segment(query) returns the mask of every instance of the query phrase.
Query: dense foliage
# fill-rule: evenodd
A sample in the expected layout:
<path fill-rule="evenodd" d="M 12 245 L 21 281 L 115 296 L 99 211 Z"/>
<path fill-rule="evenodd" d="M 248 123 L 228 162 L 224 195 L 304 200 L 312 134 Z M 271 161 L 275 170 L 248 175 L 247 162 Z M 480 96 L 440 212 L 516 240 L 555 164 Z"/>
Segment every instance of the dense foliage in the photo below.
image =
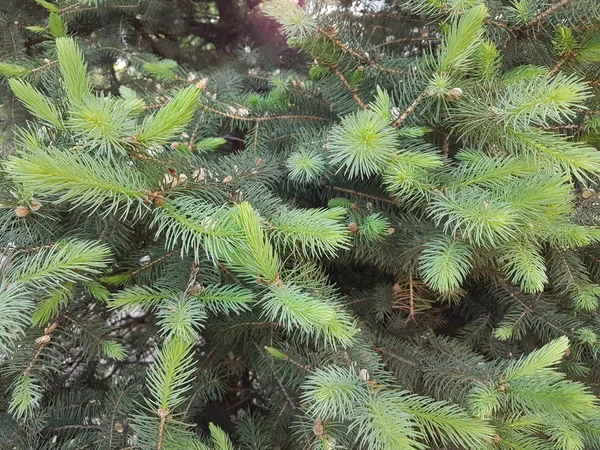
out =
<path fill-rule="evenodd" d="M 600 4 L 595 0 L 415 0 L 361 4 L 286 0 L 231 2 L 128 0 L 38 0 L 26 2 L 7 0 L 0 10 L 4 36 L 0 50 L 5 129 L 0 174 L 0 388 L 0 449 L 215 450 L 337 449 L 376 450 L 429 449 L 600 450 L 600 317 L 600 236 L 596 187 L 600 168 Z M 221 21 L 229 29 L 233 17 L 265 25 L 254 42 L 236 28 L 216 35 Z M 164 39 L 178 49 L 165 58 Z"/>

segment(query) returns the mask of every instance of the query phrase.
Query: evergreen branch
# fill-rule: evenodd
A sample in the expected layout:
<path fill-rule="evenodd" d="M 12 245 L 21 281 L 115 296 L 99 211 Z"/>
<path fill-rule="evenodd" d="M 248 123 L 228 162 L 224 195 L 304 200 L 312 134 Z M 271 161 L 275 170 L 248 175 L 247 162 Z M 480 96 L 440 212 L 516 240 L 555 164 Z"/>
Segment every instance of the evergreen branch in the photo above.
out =
<path fill-rule="evenodd" d="M 297 286 L 290 284 L 282 286 L 271 286 L 260 303 L 264 311 L 264 316 L 271 321 L 279 321 L 290 333 L 297 332 L 306 339 L 310 337 L 318 341 L 322 339 L 327 345 L 335 348 L 339 344 L 346 346 L 352 342 L 356 331 L 354 324 L 350 316 L 335 302 L 326 299 L 314 297 L 303 291 Z"/>
<path fill-rule="evenodd" d="M 570 4 L 574 0 L 561 0 L 540 13 L 530 21 L 524 25 L 524 28 L 529 28 L 537 26 L 542 23 L 546 21 L 548 17 L 549 17 L 558 10 Z"/>
<path fill-rule="evenodd" d="M 198 100 L 202 91 L 197 86 L 193 85 L 180 91 L 167 105 L 163 107 L 156 113 L 145 118 L 140 131 L 134 138 L 139 142 L 148 146 L 165 143 L 181 131 L 185 125 L 189 123 L 193 116 L 195 109 L 198 104 Z"/>
<path fill-rule="evenodd" d="M 62 37 L 56 39 L 56 46 L 60 68 L 69 102 L 76 103 L 83 100 L 85 96 L 91 93 L 91 85 L 87 73 L 87 66 L 84 61 L 82 52 L 72 38 Z"/>
<path fill-rule="evenodd" d="M 396 206 L 398 204 L 394 200 L 373 195 L 346 188 L 341 187 L 337 186 L 328 185 L 325 186 L 327 189 L 342 193 L 347 195 L 366 199 L 378 203 L 382 203 Z"/>
<path fill-rule="evenodd" d="M 444 38 L 442 45 L 439 51 L 437 63 L 440 73 L 445 73 L 458 70 L 464 70 L 469 64 L 471 58 L 477 49 L 484 31 L 483 22 L 487 14 L 487 8 L 482 4 L 478 4 L 465 12 L 451 28 Z"/>
<path fill-rule="evenodd" d="M 422 36 L 424 37 L 413 37 L 393 39 L 387 40 L 384 42 L 373 46 L 373 48 L 379 48 L 387 46 L 392 45 L 403 43 L 417 42 L 432 41 L 439 41 L 441 38 L 434 36 L 426 36 L 428 37 Z"/>
<path fill-rule="evenodd" d="M 160 263 L 169 258 L 178 250 L 174 249 L 155 259 L 135 270 L 128 275 L 133 278 L 138 274 L 143 271 L 145 271 L 149 269 L 155 265 Z"/>
<path fill-rule="evenodd" d="M 34 74 L 48 69 L 58 64 L 59 64 L 59 60 L 54 60 L 46 63 L 33 69 L 29 69 L 29 74 Z"/>
<path fill-rule="evenodd" d="M 58 109 L 50 102 L 50 100 L 28 82 L 15 78 L 9 79 L 9 84 L 15 95 L 32 113 L 43 121 L 56 128 L 63 129 L 64 125 Z"/>
<path fill-rule="evenodd" d="M 69 241 L 60 241 L 50 248 L 41 250 L 36 255 L 20 260 L 10 272 L 8 279 L 15 283 L 26 284 L 40 288 L 59 288 L 61 284 L 89 280 L 89 275 L 99 274 L 101 269 L 105 268 L 110 260 L 110 251 L 108 247 L 89 241 L 71 240 Z"/>
<path fill-rule="evenodd" d="M 330 66 L 330 70 L 332 70 L 334 74 L 338 77 L 344 86 L 350 93 L 361 109 L 367 109 L 367 106 L 362 100 L 358 94 L 358 89 L 352 87 L 341 71 L 335 66 Z"/>
<path fill-rule="evenodd" d="M 433 240 L 427 243 L 419 258 L 419 270 L 425 282 L 429 284 L 432 288 L 440 292 L 452 291 L 459 288 L 469 272 L 472 265 L 472 250 L 465 244 L 444 236 Z"/>
<path fill-rule="evenodd" d="M 334 366 L 330 366 L 323 368 L 318 368 L 315 373 L 308 376 L 303 388 L 304 392 L 301 397 L 302 402 L 308 406 L 308 413 L 323 420 L 345 420 L 351 417 L 356 406 L 365 402 L 368 397 L 368 392 L 366 388 L 366 383 L 347 369 Z"/>
<path fill-rule="evenodd" d="M 428 91 L 422 91 L 415 99 L 407 109 L 407 110 L 402 113 L 391 125 L 395 128 L 399 128 L 406 120 L 416 109 L 428 95 Z"/>
<path fill-rule="evenodd" d="M 389 350 L 385 348 L 379 347 L 372 347 L 373 350 L 381 354 L 399 361 L 400 362 L 404 364 L 408 365 L 412 367 L 418 367 L 417 363 L 415 363 L 415 362 L 398 355 Z"/>
<path fill-rule="evenodd" d="M 51 149 L 34 153 L 28 153 L 11 157 L 6 163 L 5 168 L 12 179 L 45 196 L 60 195 L 54 202 L 59 203 L 72 202 L 73 206 L 85 206 L 89 212 L 106 206 L 105 215 L 115 213 L 121 205 L 125 205 L 123 215 L 127 215 L 131 208 L 135 207 L 135 215 L 141 215 L 142 211 L 148 208 L 146 204 L 147 181 L 142 175 L 129 166 L 120 166 L 112 164 L 108 160 L 101 161 L 84 153 L 74 153 Z"/>
<path fill-rule="evenodd" d="M 395 69 L 383 66 L 370 59 L 365 55 L 362 54 L 340 41 L 336 34 L 335 28 L 318 28 L 318 32 L 332 42 L 337 47 L 359 60 L 360 63 L 367 65 L 381 72 L 397 75 L 405 75 L 407 71 Z"/>
<path fill-rule="evenodd" d="M 346 227 L 342 221 L 346 214 L 345 210 L 341 208 L 332 208 L 330 209 L 318 209 L 302 210 L 298 209 L 283 211 L 272 219 L 273 237 L 285 247 L 295 252 L 299 245 L 303 254 L 318 256 L 323 255 L 333 255 L 339 249 L 346 248 L 349 238 Z"/>
<path fill-rule="evenodd" d="M 157 354 L 157 362 L 151 369 L 148 375 L 148 384 L 150 388 L 151 405 L 155 408 L 155 413 L 160 417 L 163 431 L 167 419 L 172 414 L 173 410 L 185 401 L 184 395 L 191 387 L 190 383 L 194 372 L 193 367 L 193 361 L 191 352 L 192 344 L 175 337 L 167 340 Z"/>
<path fill-rule="evenodd" d="M 208 111 L 222 116 L 241 121 L 256 122 L 258 123 L 263 122 L 281 120 L 299 120 L 320 121 L 329 122 L 329 119 L 324 117 L 308 115 L 273 115 L 258 117 L 247 117 L 233 114 L 222 111 L 215 109 L 203 104 L 199 104 L 201 108 Z"/>
<path fill-rule="evenodd" d="M 156 210 L 152 225 L 157 227 L 156 235 L 165 237 L 167 249 L 172 249 L 180 246 L 182 255 L 192 251 L 196 260 L 199 260 L 202 248 L 209 257 L 215 259 L 224 255 L 231 254 L 236 246 L 241 246 L 242 238 L 240 231 L 234 224 L 232 215 L 226 208 L 214 206 L 192 197 L 180 196 L 169 200 Z"/>
<path fill-rule="evenodd" d="M 12 385 L 12 396 L 11 401 L 8 407 L 8 412 L 12 413 L 17 419 L 26 418 L 32 413 L 34 408 L 37 407 L 42 396 L 40 388 L 36 380 L 32 375 L 33 370 L 44 349 L 48 346 L 51 341 L 51 335 L 58 326 L 55 322 L 44 329 L 44 334 L 35 340 L 36 350 L 23 372 L 15 379 Z"/>
<path fill-rule="evenodd" d="M 250 310 L 251 306 L 254 301 L 254 295 L 252 291 L 236 285 L 225 285 L 221 286 L 213 285 L 209 285 L 202 288 L 195 298 L 208 310 L 216 314 L 221 313 L 226 314 L 239 313 Z"/>
<path fill-rule="evenodd" d="M 24 334 L 25 330 L 31 323 L 31 312 L 34 306 L 29 294 L 22 286 L 16 283 L 7 283 L 5 279 L 0 284 L 0 350 L 5 353 L 10 353 L 14 342 L 19 336 Z"/>
<path fill-rule="evenodd" d="M 569 339 L 564 336 L 547 344 L 543 347 L 532 352 L 527 356 L 509 364 L 503 374 L 503 380 L 509 383 L 526 377 L 539 376 L 547 376 L 554 370 L 552 367 L 559 363 L 563 357 L 569 345 Z"/>
<path fill-rule="evenodd" d="M 462 447 L 476 450 L 481 448 L 491 440 L 494 430 L 491 425 L 481 420 L 475 419 L 454 405 L 432 400 L 414 395 L 410 395 L 399 399 L 403 409 L 414 417 L 420 428 L 427 432 L 427 436 L 431 436 L 431 441 L 437 445 L 441 445 Z"/>
<path fill-rule="evenodd" d="M 61 14 L 74 14 L 92 11 L 98 11 L 98 7 L 82 7 L 78 4 L 73 4 L 66 7 L 59 9 L 57 12 Z M 106 5 L 106 7 L 113 9 L 135 9 L 140 7 L 141 3 L 130 5 Z"/>

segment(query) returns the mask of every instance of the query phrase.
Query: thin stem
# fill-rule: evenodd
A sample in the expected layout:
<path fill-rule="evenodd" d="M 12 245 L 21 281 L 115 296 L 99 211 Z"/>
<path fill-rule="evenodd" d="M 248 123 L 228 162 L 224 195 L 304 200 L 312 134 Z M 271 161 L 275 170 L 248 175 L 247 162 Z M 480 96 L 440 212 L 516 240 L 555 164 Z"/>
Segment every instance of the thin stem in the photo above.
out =
<path fill-rule="evenodd" d="M 361 109 L 367 109 L 366 105 L 363 101 L 358 94 L 358 90 L 350 85 L 350 84 L 343 74 L 338 68 L 334 66 L 330 66 L 330 70 L 338 77 L 346 88 L 351 94 L 354 99 L 358 104 Z"/>
<path fill-rule="evenodd" d="M 331 30 L 322 28 L 317 29 L 321 34 L 330 40 L 333 44 L 337 46 L 345 52 L 348 53 L 356 58 L 362 63 L 382 72 L 394 74 L 403 75 L 407 72 L 403 70 L 394 69 L 383 66 L 373 61 L 366 56 L 353 49 L 347 45 L 342 42 L 337 38 L 335 30 Z"/>
<path fill-rule="evenodd" d="M 257 117 L 245 117 L 229 113 L 215 109 L 205 105 L 200 105 L 201 108 L 219 115 L 237 120 L 243 121 L 254 122 L 261 122 L 277 120 L 305 120 L 322 121 L 327 122 L 330 120 L 322 116 L 303 115 L 280 115 Z"/>
<path fill-rule="evenodd" d="M 398 355 L 384 348 L 374 347 L 371 349 L 383 355 L 390 357 L 399 361 L 412 367 L 418 367 L 418 365 L 412 361 Z"/>
<path fill-rule="evenodd" d="M 524 26 L 528 28 L 536 26 L 545 21 L 548 17 L 559 9 L 567 5 L 574 0 L 561 0 L 561 1 L 553 5 L 544 11 L 539 14 Z"/>
<path fill-rule="evenodd" d="M 391 199 L 384 198 L 369 194 L 346 188 L 328 185 L 327 188 L 336 191 L 351 195 L 353 196 L 360 197 L 377 202 L 385 203 L 392 205 L 396 205 L 396 203 Z"/>
<path fill-rule="evenodd" d="M 37 72 L 45 70 L 57 64 L 58 64 L 58 60 L 53 60 L 38 67 L 30 70 L 29 73 L 29 74 L 33 74 Z"/>
<path fill-rule="evenodd" d="M 416 109 L 424 99 L 428 93 L 426 91 L 422 91 L 419 95 L 411 104 L 407 109 L 392 125 L 393 127 L 397 128 L 401 126 L 406 120 Z"/>
<path fill-rule="evenodd" d="M 38 347 L 32 359 L 27 367 L 23 373 L 26 377 L 29 377 L 37 360 L 38 360 L 44 348 L 50 343 L 51 339 L 51 333 L 56 329 L 58 324 L 56 322 L 44 329 L 44 334 L 35 341 Z"/>

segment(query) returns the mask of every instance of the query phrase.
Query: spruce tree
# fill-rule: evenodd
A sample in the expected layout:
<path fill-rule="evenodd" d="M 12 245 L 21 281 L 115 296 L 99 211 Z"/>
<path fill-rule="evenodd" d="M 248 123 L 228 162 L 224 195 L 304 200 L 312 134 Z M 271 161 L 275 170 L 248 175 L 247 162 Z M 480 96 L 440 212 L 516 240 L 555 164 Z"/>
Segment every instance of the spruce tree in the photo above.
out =
<path fill-rule="evenodd" d="M 417 0 L 369 3 L 274 0 L 262 2 L 260 22 L 278 34 L 261 46 L 243 38 L 227 61 L 211 66 L 158 56 L 156 48 L 137 36 L 159 23 L 170 2 L 147 0 L 36 0 L 19 9 L 20 2 L 9 0 L 0 12 L 5 23 L 0 68 L 10 136 L 3 141 L 0 178 L 0 388 L 0 448 L 24 450 L 161 450 L 408 449 L 600 450 L 600 371 L 599 354 L 600 240 L 597 185 L 600 172 L 600 4 L 595 0 Z M 189 2 L 190 12 L 213 14 L 220 2 Z"/>

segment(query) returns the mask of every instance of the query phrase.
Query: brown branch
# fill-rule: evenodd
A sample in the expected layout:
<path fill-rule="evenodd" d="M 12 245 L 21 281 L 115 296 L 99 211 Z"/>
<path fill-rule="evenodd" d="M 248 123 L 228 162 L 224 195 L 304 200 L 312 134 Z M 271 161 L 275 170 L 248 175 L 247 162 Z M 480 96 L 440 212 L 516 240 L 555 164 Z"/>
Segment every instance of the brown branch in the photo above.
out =
<path fill-rule="evenodd" d="M 63 317 L 69 321 L 75 326 L 83 331 L 87 334 L 89 335 L 97 341 L 99 346 L 101 346 L 104 342 L 104 338 L 103 338 L 95 333 L 94 333 L 87 328 L 83 326 L 78 322 L 74 319 L 67 315 L 63 315 L 62 317 Z"/>
<path fill-rule="evenodd" d="M 561 1 L 553 5 L 544 11 L 539 14 L 523 27 L 528 28 L 538 25 L 543 22 L 551 15 L 559 9 L 567 5 L 574 0 L 561 0 Z"/>
<path fill-rule="evenodd" d="M 444 134 L 443 151 L 443 155 L 446 157 L 448 157 L 450 149 L 450 137 L 452 132 L 451 132 Z"/>
<path fill-rule="evenodd" d="M 287 115 L 255 117 L 245 117 L 229 113 L 212 108 L 206 105 L 200 105 L 201 108 L 219 115 L 233 119 L 238 120 L 252 122 L 261 122 L 277 120 L 303 120 L 324 121 L 328 123 L 329 119 L 320 116 L 304 115 Z"/>
<path fill-rule="evenodd" d="M 412 271 L 409 271 L 409 314 L 407 319 L 405 323 L 405 327 L 410 320 L 414 320 L 415 315 L 414 300 L 413 282 Z"/>
<path fill-rule="evenodd" d="M 29 74 L 33 74 L 47 69 L 57 64 L 58 64 L 58 60 L 48 61 L 50 62 L 43 64 L 43 65 L 33 69 L 29 70 Z"/>
<path fill-rule="evenodd" d="M 198 265 L 197 265 L 195 261 L 193 261 L 191 267 L 190 275 L 188 283 L 185 292 L 186 295 L 188 295 L 194 291 L 197 278 L 200 269 Z"/>
<path fill-rule="evenodd" d="M 112 411 L 110 424 L 110 428 L 109 439 L 108 448 L 112 448 L 113 433 L 114 427 L 115 413 L 120 403 L 122 398 L 125 394 L 125 392 L 121 391 L 119 395 Z"/>
<path fill-rule="evenodd" d="M 418 365 L 414 362 L 398 355 L 384 348 L 374 347 L 371 349 L 383 355 L 390 357 L 399 361 L 412 367 L 418 367 Z"/>
<path fill-rule="evenodd" d="M 407 74 L 405 70 L 401 70 L 389 68 L 381 65 L 372 60 L 366 56 L 353 49 L 339 40 L 334 29 L 329 29 L 319 28 L 318 32 L 327 38 L 335 45 L 341 49 L 345 52 L 355 57 L 362 63 L 382 72 L 401 75 Z"/>
<path fill-rule="evenodd" d="M 358 90 L 350 85 L 350 84 L 341 71 L 335 66 L 330 66 L 330 70 L 338 77 L 346 88 L 352 95 L 354 99 L 358 104 L 361 109 L 367 109 L 367 107 L 358 94 Z"/>
<path fill-rule="evenodd" d="M 146 270 L 152 266 L 168 258 L 174 254 L 178 249 L 175 249 L 171 251 L 162 256 L 155 260 L 150 262 L 147 264 L 132 272 L 130 274 L 131 277 L 135 277 L 139 272 Z"/>
<path fill-rule="evenodd" d="M 392 125 L 393 127 L 397 128 L 401 126 L 406 120 L 415 110 L 424 99 L 428 93 L 426 91 L 422 91 L 419 95 L 411 104 L 407 109 Z"/>
<path fill-rule="evenodd" d="M 91 425 L 75 424 L 70 425 L 66 425 L 57 427 L 47 428 L 41 429 L 41 433 L 45 434 L 69 430 L 99 430 L 102 428 L 98 425 Z"/>
<path fill-rule="evenodd" d="M 570 124 L 566 125 L 560 125 L 543 127 L 539 127 L 539 129 L 546 131 L 550 131 L 571 130 L 576 130 L 580 129 L 583 125 L 575 124 Z"/>
<path fill-rule="evenodd" d="M 49 326 L 45 328 L 43 335 L 36 339 L 35 343 L 39 346 L 38 347 L 32 359 L 23 373 L 27 377 L 29 377 L 37 360 L 38 360 L 44 348 L 50 343 L 51 339 L 51 333 L 57 328 L 58 324 L 55 322 Z"/>
<path fill-rule="evenodd" d="M 159 430 L 157 442 L 157 450 L 162 450 L 165 433 L 167 419 L 171 412 L 167 409 L 159 408 L 157 414 L 160 418 Z"/>
<path fill-rule="evenodd" d="M 17 253 L 27 253 L 36 252 L 45 249 L 54 247 L 57 243 L 50 243 L 48 244 L 42 245 L 40 246 L 27 248 L 19 249 L 15 249 L 14 252 Z"/>
<path fill-rule="evenodd" d="M 59 14 L 73 14 L 77 13 L 93 11 L 97 11 L 99 8 L 91 7 L 80 7 L 76 4 L 60 9 Z M 142 5 L 139 3 L 135 5 L 120 5 L 106 6 L 107 8 L 114 9 L 131 9 L 138 8 Z"/>
<path fill-rule="evenodd" d="M 336 191 L 355 196 L 378 202 L 384 203 L 392 205 L 396 205 L 396 203 L 391 199 L 384 198 L 350 189 L 334 186 L 329 185 L 325 187 L 327 188 Z"/>
<path fill-rule="evenodd" d="M 144 110 L 157 109 L 161 108 L 169 103 L 169 101 L 167 101 L 163 102 L 149 105 L 144 106 Z"/>
<path fill-rule="evenodd" d="M 563 66 L 566 63 L 575 55 L 572 53 L 566 53 L 562 55 L 562 56 L 557 62 L 551 69 L 548 74 L 548 76 L 551 76 L 558 72 Z"/>
<path fill-rule="evenodd" d="M 441 39 L 438 37 L 412 37 L 410 38 L 403 38 L 395 39 L 378 44 L 373 47 L 374 48 L 380 48 L 385 46 L 397 44 L 402 43 L 412 42 L 431 41 L 436 41 Z"/>
<path fill-rule="evenodd" d="M 286 353 L 284 360 L 291 363 L 297 367 L 305 371 L 312 373 L 314 373 L 312 366 L 303 364 L 295 360 L 288 355 Z M 268 346 L 263 347 L 268 351 Z"/>

